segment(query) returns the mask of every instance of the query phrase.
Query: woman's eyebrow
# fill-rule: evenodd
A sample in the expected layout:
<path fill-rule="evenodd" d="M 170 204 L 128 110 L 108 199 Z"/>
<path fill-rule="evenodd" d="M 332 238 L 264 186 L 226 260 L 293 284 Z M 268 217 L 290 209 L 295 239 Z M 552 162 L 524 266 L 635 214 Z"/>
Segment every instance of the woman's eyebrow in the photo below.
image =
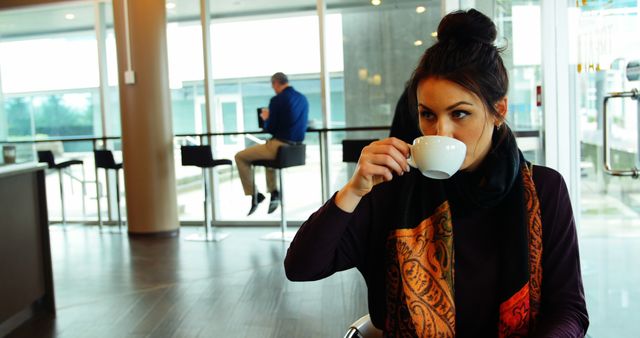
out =
<path fill-rule="evenodd" d="M 452 110 L 461 105 L 466 105 L 473 106 L 473 104 L 465 101 L 460 101 L 447 107 L 446 110 L 448 111 Z"/>
<path fill-rule="evenodd" d="M 450 111 L 461 105 L 466 105 L 473 106 L 473 104 L 466 101 L 459 101 L 447 107 L 445 110 Z M 432 109 L 431 109 L 424 104 L 420 103 L 419 102 L 418 106 L 421 107 L 426 110 L 432 111 Z"/>

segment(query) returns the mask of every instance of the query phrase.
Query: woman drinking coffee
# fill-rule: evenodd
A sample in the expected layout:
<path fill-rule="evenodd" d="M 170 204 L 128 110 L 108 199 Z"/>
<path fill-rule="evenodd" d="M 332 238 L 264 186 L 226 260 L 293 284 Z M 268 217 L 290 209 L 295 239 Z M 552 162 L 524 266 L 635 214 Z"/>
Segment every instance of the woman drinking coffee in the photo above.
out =
<path fill-rule="evenodd" d="M 496 27 L 488 17 L 473 9 L 451 13 L 443 18 L 438 28 L 438 42 L 426 50 L 412 76 L 409 93 L 418 110 L 419 126 L 424 136 L 411 146 L 394 137 L 377 141 L 364 148 L 355 171 L 349 182 L 303 224 L 287 252 L 285 267 L 288 279 L 299 281 L 319 280 L 336 272 L 356 267 L 363 275 L 368 288 L 368 305 L 372 322 L 387 337 L 583 337 L 589 325 L 582 283 L 575 225 L 567 188 L 560 174 L 549 168 L 532 164 L 524 159 L 511 130 L 506 124 L 508 76 L 500 54 L 502 50 L 495 46 Z M 463 144 L 458 171 L 451 175 L 429 175 L 427 166 L 450 162 L 455 155 L 443 147 L 416 146 L 430 136 L 453 139 Z M 420 161 L 419 170 L 410 168 L 408 158 L 415 164 Z M 435 156 L 427 156 L 429 152 L 440 152 Z"/>

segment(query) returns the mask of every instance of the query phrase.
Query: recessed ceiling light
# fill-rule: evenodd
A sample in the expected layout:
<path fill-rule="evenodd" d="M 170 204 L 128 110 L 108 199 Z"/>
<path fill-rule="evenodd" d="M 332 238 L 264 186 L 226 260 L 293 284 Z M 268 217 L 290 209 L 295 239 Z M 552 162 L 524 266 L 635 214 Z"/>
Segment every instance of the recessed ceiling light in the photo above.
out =
<path fill-rule="evenodd" d="M 437 32 L 432 32 L 431 35 L 433 37 L 437 37 L 438 36 Z"/>
<path fill-rule="evenodd" d="M 73 20 L 75 19 L 75 15 L 72 13 L 69 13 L 65 14 L 65 19 L 69 20 Z"/>
<path fill-rule="evenodd" d="M 166 9 L 174 9 L 176 8 L 176 4 L 171 2 L 167 2 L 169 3 L 166 3 Z"/>
<path fill-rule="evenodd" d="M 371 0 L 371 3 L 373 6 L 377 6 L 381 4 L 382 0 Z"/>
<path fill-rule="evenodd" d="M 416 9 L 416 11 L 418 14 L 423 13 L 427 10 L 426 9 L 424 6 L 417 6 Z"/>
<path fill-rule="evenodd" d="M 423 43 L 423 41 L 421 40 L 417 40 L 414 42 L 414 46 L 421 46 Z"/>

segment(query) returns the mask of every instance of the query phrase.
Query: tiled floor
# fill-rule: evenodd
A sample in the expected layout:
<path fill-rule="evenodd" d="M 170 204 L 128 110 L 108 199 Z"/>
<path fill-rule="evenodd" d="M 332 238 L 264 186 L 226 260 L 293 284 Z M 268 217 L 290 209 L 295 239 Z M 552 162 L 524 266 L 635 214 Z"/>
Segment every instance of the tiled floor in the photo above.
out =
<path fill-rule="evenodd" d="M 632 198 L 640 191 L 640 180 L 611 178 L 605 193 L 602 182 L 587 179 L 583 180 L 581 204 L 582 214 L 579 220 L 579 234 L 582 268 L 586 296 L 591 323 L 589 333 L 590 337 L 640 337 L 640 215 L 637 201 Z"/>
<path fill-rule="evenodd" d="M 591 324 L 588 332 L 591 337 L 640 337 L 640 275 L 638 259 L 640 255 L 640 236 L 626 238 L 616 237 L 606 237 L 580 238 L 581 252 L 581 259 L 586 297 Z"/>

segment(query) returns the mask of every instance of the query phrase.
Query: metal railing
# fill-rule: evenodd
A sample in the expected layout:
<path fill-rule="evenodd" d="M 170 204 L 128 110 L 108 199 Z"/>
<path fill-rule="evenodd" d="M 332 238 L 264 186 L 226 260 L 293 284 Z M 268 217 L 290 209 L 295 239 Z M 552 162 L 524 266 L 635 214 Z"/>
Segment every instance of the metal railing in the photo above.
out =
<path fill-rule="evenodd" d="M 363 126 L 358 127 L 314 128 L 308 128 L 307 133 L 317 134 L 320 170 L 321 200 L 325 201 L 330 198 L 330 184 L 331 164 L 327 155 L 329 147 L 333 144 L 330 137 L 320 137 L 324 134 L 328 136 L 333 133 L 372 132 L 388 131 L 391 126 Z M 187 143 L 211 144 L 215 152 L 215 138 L 227 136 L 244 136 L 255 142 L 258 135 L 269 135 L 264 131 L 244 131 L 240 132 L 189 133 L 174 134 L 175 147 L 179 149 L 178 139 L 185 139 Z M 104 149 L 108 142 L 120 140 L 119 136 L 98 137 L 79 136 L 75 137 L 40 138 L 28 140 L 0 141 L 0 144 L 6 143 L 15 144 L 35 144 L 53 142 L 91 142 L 92 150 Z M 112 213 L 113 207 L 111 201 L 111 189 L 105 189 L 108 202 L 107 204 L 108 224 L 115 223 Z M 539 138 L 541 133 L 537 130 L 513 132 L 520 138 Z M 227 225 L 239 223 L 234 221 L 223 221 L 217 219 L 214 211 L 212 220 L 218 224 Z M 271 225 L 276 223 L 262 220 L 242 223 L 254 225 Z M 87 224 L 94 224 L 93 220 L 84 219 L 80 222 Z M 101 194 L 101 189 L 96 180 L 96 194 Z M 195 223 L 195 221 L 181 221 L 181 225 Z M 96 178 L 98 177 L 97 167 L 94 172 Z M 109 186 L 109 174 L 105 185 Z M 307 140 L 314 140 L 314 137 L 307 137 Z M 216 180 L 210 179 L 212 185 Z M 202 224 L 199 220 L 197 224 Z"/>

